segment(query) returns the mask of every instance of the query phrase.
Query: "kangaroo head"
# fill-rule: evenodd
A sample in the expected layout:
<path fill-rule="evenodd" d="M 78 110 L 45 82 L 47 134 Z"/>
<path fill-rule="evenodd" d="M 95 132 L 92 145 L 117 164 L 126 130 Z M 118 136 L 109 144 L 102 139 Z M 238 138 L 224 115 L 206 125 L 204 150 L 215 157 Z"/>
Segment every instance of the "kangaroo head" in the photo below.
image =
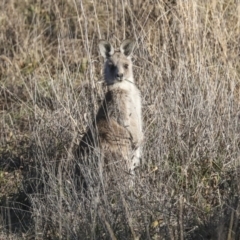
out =
<path fill-rule="evenodd" d="M 124 40 L 120 46 L 120 51 L 114 51 L 114 49 L 112 45 L 107 41 L 103 40 L 100 41 L 99 46 L 100 51 L 101 55 L 105 58 L 104 75 L 106 83 L 109 85 L 111 85 L 115 83 L 125 81 L 123 80 L 133 81 L 133 77 L 132 66 L 131 56 L 134 46 L 135 42 L 133 40 L 127 39 L 125 40 Z"/>

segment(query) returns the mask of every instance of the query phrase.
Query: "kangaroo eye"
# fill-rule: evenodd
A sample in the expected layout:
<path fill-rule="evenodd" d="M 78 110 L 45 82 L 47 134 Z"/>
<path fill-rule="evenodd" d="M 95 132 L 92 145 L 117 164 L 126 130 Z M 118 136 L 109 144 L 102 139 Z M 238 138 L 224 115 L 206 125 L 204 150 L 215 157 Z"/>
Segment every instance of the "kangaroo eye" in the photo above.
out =
<path fill-rule="evenodd" d="M 114 71 L 115 67 L 116 66 L 112 63 L 114 62 L 109 61 L 108 64 L 109 67 L 111 71 Z"/>
<path fill-rule="evenodd" d="M 124 64 L 124 68 L 127 69 L 128 69 L 128 64 Z"/>
<path fill-rule="evenodd" d="M 109 61 L 108 64 L 109 66 L 113 66 L 113 62 Z"/>

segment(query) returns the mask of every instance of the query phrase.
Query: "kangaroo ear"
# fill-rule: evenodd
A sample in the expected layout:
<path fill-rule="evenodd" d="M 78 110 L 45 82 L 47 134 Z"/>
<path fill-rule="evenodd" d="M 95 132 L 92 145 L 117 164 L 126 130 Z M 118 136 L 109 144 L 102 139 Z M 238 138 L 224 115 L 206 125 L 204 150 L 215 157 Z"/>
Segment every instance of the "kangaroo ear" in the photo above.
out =
<path fill-rule="evenodd" d="M 127 39 L 123 41 L 120 47 L 120 51 L 126 56 L 128 57 L 129 56 L 132 54 L 135 44 L 135 41 L 131 39 Z"/>
<path fill-rule="evenodd" d="M 100 40 L 99 44 L 99 48 L 101 55 L 105 58 L 109 58 L 112 54 L 113 56 L 114 51 L 114 48 L 113 47 L 108 41 L 104 40 Z"/>

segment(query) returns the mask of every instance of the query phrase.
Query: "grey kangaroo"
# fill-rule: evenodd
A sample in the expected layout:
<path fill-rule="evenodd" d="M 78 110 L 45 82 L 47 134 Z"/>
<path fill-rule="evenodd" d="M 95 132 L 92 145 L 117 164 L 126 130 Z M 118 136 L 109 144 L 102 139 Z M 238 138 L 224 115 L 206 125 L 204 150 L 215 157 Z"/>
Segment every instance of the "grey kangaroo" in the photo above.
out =
<path fill-rule="evenodd" d="M 107 41 L 101 40 L 99 44 L 99 48 L 101 55 L 105 58 L 104 71 L 104 79 L 108 90 L 95 118 L 92 125 L 84 135 L 80 143 L 78 150 L 81 158 L 87 159 L 86 155 L 93 153 L 103 160 L 104 165 L 112 164 L 116 161 L 121 161 L 124 171 L 127 171 L 129 174 L 134 175 L 134 169 L 140 164 L 141 150 L 141 144 L 143 140 L 142 123 L 141 100 L 140 92 L 134 82 L 131 57 L 135 42 L 129 39 L 125 39 L 122 43 L 119 51 L 115 51 L 112 45 Z"/>

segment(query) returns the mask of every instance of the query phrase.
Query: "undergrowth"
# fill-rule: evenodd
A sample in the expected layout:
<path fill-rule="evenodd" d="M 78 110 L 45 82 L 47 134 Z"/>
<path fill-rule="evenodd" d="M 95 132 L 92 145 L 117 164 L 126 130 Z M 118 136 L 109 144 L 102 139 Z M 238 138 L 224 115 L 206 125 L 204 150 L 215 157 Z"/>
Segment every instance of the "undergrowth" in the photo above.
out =
<path fill-rule="evenodd" d="M 79 1 L 71 0 L 57 1 L 10 0 L 0 3 L 0 171 L 0 239 L 228 239 L 240 239 L 239 213 L 240 141 L 240 117 L 239 113 L 240 85 L 239 43 L 240 39 L 240 3 L 234 0 L 190 1 L 137 1 L 133 0 L 121 1 Z M 115 182 L 110 185 L 93 163 L 89 170 L 92 181 L 92 187 L 87 194 L 79 184 L 75 169 L 79 162 L 74 153 L 83 133 L 92 121 L 106 90 L 103 84 L 102 61 L 98 52 L 98 40 L 107 38 L 116 48 L 125 37 L 137 40 L 133 58 L 135 81 L 142 94 L 144 127 L 143 155 L 141 165 L 136 173 L 134 189 L 127 186 L 123 175 L 117 172 Z"/>

